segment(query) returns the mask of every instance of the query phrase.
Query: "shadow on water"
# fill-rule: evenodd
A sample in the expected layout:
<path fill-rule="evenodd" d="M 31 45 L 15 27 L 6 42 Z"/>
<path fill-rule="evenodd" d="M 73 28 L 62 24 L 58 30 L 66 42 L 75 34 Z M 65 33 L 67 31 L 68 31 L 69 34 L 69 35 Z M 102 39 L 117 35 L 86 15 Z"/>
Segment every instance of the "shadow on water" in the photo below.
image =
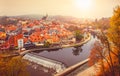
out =
<path fill-rule="evenodd" d="M 82 50 L 81 46 L 76 46 L 78 47 L 74 47 L 72 50 L 73 52 L 71 53 L 75 56 L 78 56 L 82 51 Z M 37 51 L 33 51 L 36 53 L 40 53 L 44 51 L 51 52 L 60 51 L 60 49 L 54 49 L 50 50 L 44 50 L 38 51 L 40 50 Z M 61 48 L 61 50 L 62 50 L 62 49 Z"/>
<path fill-rule="evenodd" d="M 50 52 L 59 51 L 61 49 L 51 49 L 53 50 L 50 49 L 48 50 L 42 50 L 38 51 L 40 50 L 34 51 L 36 53 L 40 53 L 45 51 Z"/>
<path fill-rule="evenodd" d="M 93 46 L 95 41 L 98 40 L 100 40 L 94 35 L 92 35 L 91 38 L 91 40 L 81 46 L 72 47 L 59 49 L 45 50 L 40 50 L 33 52 L 43 57 L 49 58 L 54 60 L 59 61 L 65 64 L 67 68 L 68 67 L 71 66 L 75 64 L 88 58 L 88 57 Z M 48 72 L 46 75 L 42 73 L 44 72 L 40 72 L 40 70 L 36 69 L 36 70 L 31 68 L 32 74 L 31 76 L 35 76 L 33 75 L 38 76 L 51 76 Z M 41 74 L 36 74 L 39 73 Z"/>
<path fill-rule="evenodd" d="M 81 51 L 82 53 L 82 48 L 80 47 L 75 47 L 72 49 L 73 53 L 72 51 L 73 55 L 77 56 L 80 55 Z"/>
<path fill-rule="evenodd" d="M 41 56 L 49 58 L 55 60 L 60 61 L 67 65 L 68 66 L 74 65 L 75 64 L 83 60 L 88 58 L 91 50 L 93 46 L 95 41 L 98 40 L 97 37 L 93 36 L 91 36 L 91 40 L 81 46 L 72 47 L 59 49 L 56 49 L 52 50 L 54 49 L 50 50 L 42 50 L 36 51 L 34 52 Z"/>

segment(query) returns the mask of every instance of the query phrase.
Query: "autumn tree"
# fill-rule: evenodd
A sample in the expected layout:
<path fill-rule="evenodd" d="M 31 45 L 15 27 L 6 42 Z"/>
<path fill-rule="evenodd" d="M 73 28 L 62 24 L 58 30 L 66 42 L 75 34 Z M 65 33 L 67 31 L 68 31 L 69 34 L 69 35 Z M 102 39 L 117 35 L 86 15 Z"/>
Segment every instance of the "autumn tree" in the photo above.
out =
<path fill-rule="evenodd" d="M 111 52 L 116 56 L 117 60 L 118 58 L 118 63 L 117 61 L 118 65 L 115 65 L 119 68 L 120 68 L 120 6 L 119 6 L 115 8 L 113 16 L 111 18 L 111 26 L 110 27 L 108 37 L 109 35 L 109 40 L 111 41 L 113 45 L 116 49 Z M 120 76 L 120 69 L 117 70 L 119 70 L 119 76 Z"/>
<path fill-rule="evenodd" d="M 10 59 L 6 59 L 5 57 L 5 59 L 1 58 L 0 61 L 0 75 L 5 76 L 28 76 L 28 73 L 26 68 L 27 66 L 26 60 L 25 62 L 22 58 L 21 60 L 21 57 L 17 56 L 19 57 L 14 57 Z"/>
<path fill-rule="evenodd" d="M 120 64 L 120 6 L 119 6 L 114 10 L 114 14 L 111 19 L 111 26 L 109 30 L 109 38 L 110 40 L 114 45 L 117 49 L 116 48 L 117 52 L 117 55 L 116 55 L 119 61 L 119 66 Z"/>
<path fill-rule="evenodd" d="M 100 49 L 102 50 L 106 49 L 105 52 L 106 50 L 106 54 L 102 56 L 102 55 L 99 56 L 103 57 L 102 62 L 103 60 L 103 64 L 99 67 L 100 70 L 97 74 L 97 76 L 120 76 L 120 7 L 118 7 L 114 10 L 114 14 L 111 18 L 111 24 L 107 34 L 106 34 L 102 31 L 101 30 L 101 35 L 100 33 L 98 38 L 100 39 L 103 49 Z M 97 54 L 94 52 L 96 54 L 93 54 L 93 57 L 96 57 Z M 97 63 L 100 63 L 101 62 L 100 58 Z M 97 51 L 99 51 L 98 49 L 94 49 Z M 103 71 L 105 72 L 100 72 L 102 71 L 105 70 Z M 104 65 L 104 69 L 103 68 Z M 99 53 L 100 55 L 100 52 Z"/>
<path fill-rule="evenodd" d="M 94 23 L 93 21 L 91 25 L 95 28 L 97 29 L 101 29 L 105 30 L 109 28 L 110 26 L 110 18 L 103 18 L 99 19 L 95 19 Z"/>
<path fill-rule="evenodd" d="M 94 46 L 91 51 L 91 53 L 89 57 L 90 59 L 89 64 L 90 66 L 94 65 L 98 65 L 96 67 L 101 70 L 98 70 L 101 72 L 102 76 L 106 76 L 105 69 L 106 69 L 105 62 L 109 68 L 110 67 L 111 67 L 109 60 L 106 58 L 106 53 L 107 55 L 106 50 L 105 48 L 104 50 L 104 47 L 100 41 L 96 41 L 94 44 Z"/>

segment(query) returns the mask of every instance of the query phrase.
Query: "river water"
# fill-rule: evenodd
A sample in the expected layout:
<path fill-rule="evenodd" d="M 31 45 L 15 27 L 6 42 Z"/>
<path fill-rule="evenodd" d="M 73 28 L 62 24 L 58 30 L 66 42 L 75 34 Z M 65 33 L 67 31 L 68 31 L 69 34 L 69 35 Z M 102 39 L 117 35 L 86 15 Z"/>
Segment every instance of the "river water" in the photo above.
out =
<path fill-rule="evenodd" d="M 94 44 L 94 43 L 97 39 L 97 37 L 95 37 L 91 36 L 91 40 L 87 42 L 88 43 L 81 45 L 83 46 L 77 47 L 73 47 L 65 48 L 57 50 L 48 50 L 50 51 L 45 50 L 40 52 L 38 51 L 34 52 L 41 56 L 56 60 L 62 62 L 67 66 L 65 67 L 68 67 L 75 64 L 88 58 L 90 54 L 90 52 Z"/>

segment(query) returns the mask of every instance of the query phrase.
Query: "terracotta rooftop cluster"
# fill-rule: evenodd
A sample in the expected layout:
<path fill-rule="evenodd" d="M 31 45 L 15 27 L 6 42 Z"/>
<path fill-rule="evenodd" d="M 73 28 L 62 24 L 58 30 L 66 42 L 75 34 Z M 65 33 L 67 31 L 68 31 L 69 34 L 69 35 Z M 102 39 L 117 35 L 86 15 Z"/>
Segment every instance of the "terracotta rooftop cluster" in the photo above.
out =
<path fill-rule="evenodd" d="M 63 24 L 62 23 L 50 20 L 49 21 L 47 20 L 29 20 L 25 19 L 27 20 L 19 20 L 17 24 L 17 25 L 10 24 L 8 25 L 0 25 L 0 40 L 4 40 L 7 45 L 8 43 L 11 44 L 11 43 L 15 46 L 17 46 L 17 44 L 16 44 L 18 39 L 22 39 L 20 38 L 24 39 L 24 43 L 29 42 L 29 41 L 35 43 L 42 43 L 46 41 L 48 41 L 52 43 L 59 42 L 63 39 L 66 39 L 70 37 L 71 35 L 72 37 L 72 32 L 71 32 L 64 27 L 67 27 Z"/>
<path fill-rule="evenodd" d="M 43 42 L 47 40 L 49 41 L 50 40 L 52 42 L 58 42 L 62 39 L 68 38 L 68 37 L 72 35 L 72 33 L 66 29 L 65 29 L 63 24 L 57 23 L 50 21 L 33 21 L 33 23 L 31 22 L 28 24 L 24 24 L 23 27 L 22 31 L 24 36 L 24 37 L 29 38 L 27 39 L 33 42 Z"/>

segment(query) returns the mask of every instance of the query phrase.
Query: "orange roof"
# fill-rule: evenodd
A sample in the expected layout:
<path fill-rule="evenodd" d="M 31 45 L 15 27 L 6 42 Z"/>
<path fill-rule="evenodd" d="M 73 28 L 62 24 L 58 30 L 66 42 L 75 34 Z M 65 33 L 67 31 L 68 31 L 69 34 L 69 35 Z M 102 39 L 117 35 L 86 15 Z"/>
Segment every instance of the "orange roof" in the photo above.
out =
<path fill-rule="evenodd" d="M 28 25 L 29 27 L 33 27 L 35 25 L 33 23 L 29 23 Z"/>
<path fill-rule="evenodd" d="M 25 44 L 28 40 L 29 39 L 25 37 L 23 39 Z"/>
<path fill-rule="evenodd" d="M 45 33 L 44 38 L 47 39 L 51 38 L 51 36 L 47 34 L 46 35 Z"/>
<path fill-rule="evenodd" d="M 6 37 L 6 33 L 2 32 L 0 32 L 0 39 L 5 39 Z"/>
<path fill-rule="evenodd" d="M 40 29 L 38 28 L 33 29 L 37 32 L 40 32 Z"/>
<path fill-rule="evenodd" d="M 6 30 L 12 31 L 17 29 L 18 28 L 14 25 L 10 25 L 6 27 Z"/>
<path fill-rule="evenodd" d="M 59 36 L 52 36 L 53 42 L 59 42 L 61 40 L 57 37 Z"/>
<path fill-rule="evenodd" d="M 35 32 L 29 36 L 30 41 L 35 42 L 41 42 L 42 38 L 40 35 L 40 32 Z"/>

